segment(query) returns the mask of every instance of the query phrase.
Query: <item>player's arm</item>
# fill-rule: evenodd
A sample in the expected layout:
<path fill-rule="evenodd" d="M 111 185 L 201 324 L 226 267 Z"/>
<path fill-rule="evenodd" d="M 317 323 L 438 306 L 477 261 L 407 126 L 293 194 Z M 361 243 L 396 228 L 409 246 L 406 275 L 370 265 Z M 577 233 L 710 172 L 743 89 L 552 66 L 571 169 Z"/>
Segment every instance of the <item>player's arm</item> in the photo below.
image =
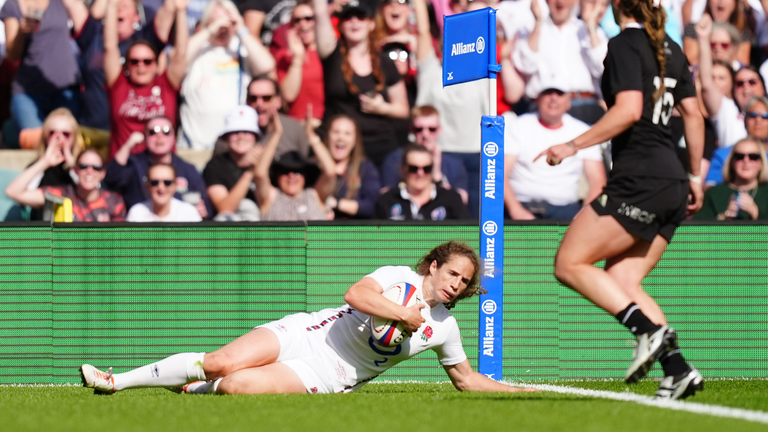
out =
<path fill-rule="evenodd" d="M 701 208 L 703 201 L 703 196 L 701 172 L 705 134 L 704 133 L 704 121 L 696 97 L 688 97 L 681 100 L 679 104 L 676 106 L 682 117 L 684 125 L 684 134 L 689 160 L 689 172 L 691 199 L 688 205 L 688 210 L 691 214 L 695 213 Z"/>
<path fill-rule="evenodd" d="M 534 161 L 543 156 L 547 157 L 547 162 L 551 165 L 556 165 L 565 158 L 572 156 L 579 150 L 607 141 L 628 129 L 642 117 L 643 109 L 643 92 L 638 90 L 627 90 L 616 93 L 616 102 L 600 120 L 587 131 L 578 137 L 565 144 L 561 144 L 551 147 L 538 155 Z"/>
<path fill-rule="evenodd" d="M 346 293 L 344 297 L 345 302 L 358 311 L 364 314 L 401 322 L 409 333 L 417 330 L 425 320 L 421 315 L 420 311 L 425 305 L 419 304 L 407 308 L 391 301 L 382 296 L 383 288 L 374 278 L 365 277 L 351 286 Z"/>
<path fill-rule="evenodd" d="M 455 365 L 443 366 L 455 388 L 460 391 L 502 392 L 519 392 L 523 391 L 528 392 L 538 391 L 538 389 L 514 387 L 495 381 L 473 370 L 468 360 L 464 361 Z"/>

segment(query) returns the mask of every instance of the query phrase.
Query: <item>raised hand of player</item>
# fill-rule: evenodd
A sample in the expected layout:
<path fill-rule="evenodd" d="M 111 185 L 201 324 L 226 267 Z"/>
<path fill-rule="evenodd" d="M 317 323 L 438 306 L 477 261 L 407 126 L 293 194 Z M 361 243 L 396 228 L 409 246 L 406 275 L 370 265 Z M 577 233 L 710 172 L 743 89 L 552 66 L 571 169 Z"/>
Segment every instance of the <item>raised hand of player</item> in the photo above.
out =
<path fill-rule="evenodd" d="M 418 303 L 405 309 L 407 312 L 405 318 L 399 322 L 403 325 L 405 330 L 409 335 L 419 329 L 422 324 L 426 321 L 421 314 L 421 310 L 426 306 Z"/>
<path fill-rule="evenodd" d="M 534 162 L 543 156 L 546 156 L 546 161 L 550 166 L 554 166 L 559 164 L 566 158 L 572 156 L 576 154 L 576 149 L 572 142 L 553 146 L 542 152 L 535 158 L 534 157 Z"/>
<path fill-rule="evenodd" d="M 712 32 L 713 23 L 710 15 L 705 13 L 699 21 L 695 26 L 695 30 L 699 41 L 705 40 L 709 40 Z"/>
<path fill-rule="evenodd" d="M 689 197 L 689 201 L 687 207 L 688 215 L 692 215 L 698 212 L 701 208 L 703 204 L 703 197 L 704 195 L 701 183 L 699 182 L 689 181 L 690 190 Z"/>

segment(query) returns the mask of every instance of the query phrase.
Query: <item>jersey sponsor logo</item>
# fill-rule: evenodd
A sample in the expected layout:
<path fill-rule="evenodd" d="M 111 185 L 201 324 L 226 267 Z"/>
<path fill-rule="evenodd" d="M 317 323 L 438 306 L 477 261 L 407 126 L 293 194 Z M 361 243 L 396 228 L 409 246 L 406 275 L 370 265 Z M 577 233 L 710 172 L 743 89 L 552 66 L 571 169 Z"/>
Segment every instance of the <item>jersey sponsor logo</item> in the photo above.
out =
<path fill-rule="evenodd" d="M 635 206 L 629 205 L 624 202 L 623 201 L 621 205 L 617 212 L 618 213 L 642 223 L 651 224 L 655 220 L 656 216 L 654 213 L 650 213 Z"/>

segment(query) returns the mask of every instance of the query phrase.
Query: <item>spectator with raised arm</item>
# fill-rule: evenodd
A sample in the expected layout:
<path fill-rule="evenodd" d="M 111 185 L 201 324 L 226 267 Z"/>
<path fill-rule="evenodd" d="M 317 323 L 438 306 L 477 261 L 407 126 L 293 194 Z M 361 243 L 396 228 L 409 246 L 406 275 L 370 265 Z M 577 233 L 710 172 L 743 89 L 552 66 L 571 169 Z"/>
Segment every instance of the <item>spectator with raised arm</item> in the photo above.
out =
<path fill-rule="evenodd" d="M 513 64 L 527 80 L 525 93 L 533 101 L 541 91 L 543 83 L 554 79 L 563 82 L 571 99 L 570 115 L 588 124 L 593 124 L 603 115 L 604 110 L 600 104 L 601 97 L 599 83 L 604 68 L 603 61 L 607 52 L 607 38 L 597 22 L 600 10 L 594 3 L 584 3 L 580 19 L 572 15 L 576 0 L 548 0 L 549 14 L 543 13 L 537 1 L 531 1 L 531 10 L 536 21 L 534 28 L 530 33 L 523 32 L 513 51 Z"/>
<path fill-rule="evenodd" d="M 376 203 L 381 185 L 377 168 L 365 156 L 362 144 L 362 139 L 359 127 L 351 117 L 342 114 L 331 119 L 330 126 L 326 136 L 325 143 L 335 163 L 336 175 L 336 182 L 334 192 L 325 202 L 328 209 L 334 211 L 334 219 L 364 219 L 373 217 Z M 319 137 L 310 135 L 310 140 L 319 140 Z M 308 133 L 312 133 L 310 127 Z"/>
<path fill-rule="evenodd" d="M 519 117 L 505 144 L 505 191 L 504 196 L 505 206 L 511 218 L 524 220 L 541 219 L 572 220 L 583 206 L 579 201 L 580 178 L 585 175 L 589 188 L 583 203 L 587 205 L 600 195 L 606 183 L 606 174 L 600 147 L 594 146 L 577 151 L 575 157 L 567 159 L 555 167 L 550 167 L 544 159 L 534 160 L 541 152 L 556 143 L 569 142 L 590 128 L 587 124 L 567 114 L 570 107 L 570 98 L 563 83 L 545 81 L 535 102 L 539 112 L 525 114 Z"/>
<path fill-rule="evenodd" d="M 11 86 L 12 92 L 10 110 L 21 148 L 33 149 L 41 138 L 43 119 L 56 108 L 65 107 L 77 116 L 79 106 L 77 93 L 80 77 L 75 56 L 70 43 L 67 12 L 61 0 L 50 0 L 47 9 L 41 9 L 28 2 L 22 2 L 18 0 L 7 0 L 0 10 L 0 17 L 5 25 L 7 54 L 8 60 L 20 62 Z"/>
<path fill-rule="evenodd" d="M 750 27 L 750 18 L 740 0 L 708 0 L 702 18 L 706 16 L 715 23 L 732 25 L 736 31 L 736 39 L 725 48 L 734 50 L 733 59 L 742 65 L 749 65 L 751 48 L 755 29 Z M 699 39 L 700 33 L 695 27 L 698 23 L 689 22 L 684 28 L 683 49 L 691 65 L 698 65 L 700 61 L 700 51 L 706 42 Z"/>
<path fill-rule="evenodd" d="M 260 220 L 260 211 L 257 204 L 254 179 L 256 166 L 263 152 L 263 146 L 257 144 L 257 139 L 261 137 L 261 132 L 257 125 L 257 114 L 254 109 L 248 106 L 237 106 L 227 115 L 221 136 L 227 142 L 228 152 L 216 155 L 207 164 L 203 172 L 203 177 L 207 185 L 207 191 L 213 205 L 218 213 L 214 219 L 231 221 L 238 220 L 256 221 Z"/>
<path fill-rule="evenodd" d="M 110 128 L 110 109 L 103 63 L 104 51 L 104 26 L 102 19 L 110 0 L 99 0 L 93 4 L 92 9 L 99 7 L 101 15 L 96 16 L 88 10 L 82 0 L 62 0 L 72 22 L 72 34 L 80 52 L 79 62 L 83 85 L 80 95 L 80 113 L 77 120 L 83 126 L 108 132 Z M 124 57 L 131 43 L 138 40 L 147 40 L 156 51 L 160 51 L 166 45 L 173 22 L 176 9 L 175 0 L 166 0 L 162 7 L 156 13 L 133 0 L 119 0 L 117 7 L 118 22 L 117 27 L 119 54 Z M 144 14 L 145 20 L 141 20 L 140 12 Z"/>
<path fill-rule="evenodd" d="M 431 152 L 421 145 L 411 144 L 404 149 L 400 172 L 403 180 L 397 188 L 391 189 L 381 195 L 377 204 L 376 211 L 377 217 L 381 219 L 402 220 L 435 220 L 467 219 L 471 217 L 459 194 L 455 191 L 444 188 L 434 182 L 431 175 L 435 165 Z"/>
<path fill-rule="evenodd" d="M 288 107 L 287 114 L 297 120 L 305 120 L 309 105 L 313 113 L 311 121 L 314 127 L 319 126 L 323 117 L 325 107 L 323 69 L 317 50 L 315 27 L 315 19 L 316 13 L 313 9 L 311 0 L 301 0 L 293 10 L 290 27 L 286 32 L 287 42 L 287 48 L 278 48 L 273 51 L 276 58 L 278 80 L 282 96 Z"/>
<path fill-rule="evenodd" d="M 72 201 L 73 221 L 78 222 L 100 222 L 123 221 L 126 216 L 126 210 L 122 197 L 115 193 L 101 189 L 101 183 L 105 174 L 104 166 L 101 156 L 94 149 L 87 149 L 79 154 L 73 169 L 78 179 L 77 183 L 58 186 L 42 186 L 38 188 L 30 187 L 38 176 L 52 167 L 58 166 L 65 162 L 66 133 L 74 133 L 71 131 L 56 131 L 51 137 L 45 155 L 20 174 L 6 189 L 6 195 L 20 204 L 39 209 L 45 205 L 45 193 L 49 192 L 60 197 L 68 198 Z"/>
<path fill-rule="evenodd" d="M 280 26 L 289 22 L 291 18 L 291 12 L 298 2 L 295 0 L 243 0 L 239 2 L 239 7 L 250 33 L 255 37 L 261 39 L 265 46 L 269 46 L 272 42 L 273 36 L 273 32 Z"/>
<path fill-rule="evenodd" d="M 427 105 L 414 108 L 411 112 L 411 132 L 415 138 L 415 143 L 424 146 L 432 155 L 434 166 L 431 173 L 434 183 L 448 189 L 454 189 L 461 196 L 464 203 L 468 203 L 468 182 L 467 173 L 461 160 L 449 154 L 443 154 L 438 144 L 438 140 L 443 130 L 441 124 L 439 112 L 432 106 Z M 389 154 L 383 163 L 381 172 L 382 186 L 386 189 L 396 189 L 401 179 L 401 165 L 403 157 L 403 149 L 398 149 Z"/>
<path fill-rule="evenodd" d="M 187 61 L 189 66 L 182 84 L 181 91 L 182 100 L 180 110 L 181 130 L 179 143 L 181 147 L 199 150 L 213 149 L 217 138 L 224 125 L 225 116 L 234 108 L 246 102 L 248 84 L 253 76 L 273 71 L 275 64 L 273 57 L 260 41 L 249 33 L 235 5 L 229 0 L 213 0 L 208 4 L 200 23 L 201 29 L 191 37 L 187 51 Z"/>
<path fill-rule="evenodd" d="M 189 0 L 176 0 L 176 19 L 175 44 L 167 69 L 159 75 L 158 53 L 152 44 L 143 40 L 137 40 L 131 43 L 126 51 L 125 62 L 121 65 L 121 54 L 119 45 L 118 8 L 120 0 L 109 0 L 104 26 L 104 70 L 110 103 L 110 113 L 111 135 L 109 156 L 114 157 L 120 148 L 129 138 L 133 132 L 144 131 L 146 122 L 154 117 L 163 116 L 171 120 L 174 130 L 176 126 L 177 95 L 186 70 L 186 53 L 189 34 L 186 22 L 186 5 Z M 146 146 L 142 143 L 133 148 L 134 153 L 143 152 Z"/>
<path fill-rule="evenodd" d="M 325 111 L 323 121 L 323 130 L 328 128 L 330 118 L 338 114 L 345 114 L 355 119 L 361 128 L 365 153 L 374 164 L 380 166 L 385 156 L 400 146 L 390 120 L 408 118 L 409 110 L 405 85 L 392 60 L 386 55 L 378 51 L 378 44 L 374 37 L 375 24 L 371 11 L 358 0 L 351 0 L 344 5 L 339 14 L 338 37 L 332 26 L 330 16 L 326 13 L 316 13 L 316 27 L 318 54 L 322 61 L 325 87 Z M 314 0 L 314 10 L 325 11 L 328 5 L 322 0 Z"/>
<path fill-rule="evenodd" d="M 174 177 L 178 186 L 175 190 L 176 199 L 181 199 L 194 205 L 202 218 L 206 218 L 213 213 L 206 190 L 206 185 L 195 167 L 177 156 L 173 151 L 176 141 L 175 133 L 172 121 L 166 117 L 155 117 L 146 122 L 144 133 L 134 132 L 116 154 L 113 160 L 108 164 L 105 183 L 110 189 L 119 192 L 123 197 L 128 208 L 138 203 L 149 199 L 149 193 L 145 186 L 149 166 L 161 163 L 173 166 L 175 170 Z M 146 143 L 146 149 L 140 153 L 133 153 L 134 147 Z"/>
<path fill-rule="evenodd" d="M 327 149 L 319 139 L 310 139 L 310 144 L 318 159 L 319 165 L 306 159 L 300 152 L 292 151 L 276 156 L 280 136 L 283 131 L 280 117 L 273 113 L 274 129 L 255 168 L 256 194 L 263 221 L 291 221 L 324 220 L 331 218 L 324 202 L 334 191 L 336 175 L 334 162 Z"/>

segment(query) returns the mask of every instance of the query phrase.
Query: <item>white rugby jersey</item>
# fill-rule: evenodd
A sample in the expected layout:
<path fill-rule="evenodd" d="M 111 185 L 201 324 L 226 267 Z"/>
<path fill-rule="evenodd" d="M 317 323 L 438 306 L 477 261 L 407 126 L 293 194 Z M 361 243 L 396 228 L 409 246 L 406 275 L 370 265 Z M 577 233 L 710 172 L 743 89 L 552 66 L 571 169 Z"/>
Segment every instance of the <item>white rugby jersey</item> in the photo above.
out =
<path fill-rule="evenodd" d="M 448 366 L 460 363 L 467 359 L 462 346 L 459 328 L 456 320 L 442 303 L 432 308 L 425 304 L 422 314 L 426 321 L 412 336 L 396 347 L 383 347 L 374 343 L 370 329 L 370 316 L 359 312 L 347 305 L 337 308 L 325 309 L 311 314 L 313 325 L 306 331 L 326 333 L 325 342 L 347 365 L 344 366 L 348 391 L 353 390 L 395 365 L 429 349 L 434 350 L 441 365 Z M 385 289 L 399 282 L 407 282 L 417 287 L 418 293 L 424 299 L 422 288 L 424 278 L 406 266 L 384 266 L 366 276 L 372 278 Z"/>

